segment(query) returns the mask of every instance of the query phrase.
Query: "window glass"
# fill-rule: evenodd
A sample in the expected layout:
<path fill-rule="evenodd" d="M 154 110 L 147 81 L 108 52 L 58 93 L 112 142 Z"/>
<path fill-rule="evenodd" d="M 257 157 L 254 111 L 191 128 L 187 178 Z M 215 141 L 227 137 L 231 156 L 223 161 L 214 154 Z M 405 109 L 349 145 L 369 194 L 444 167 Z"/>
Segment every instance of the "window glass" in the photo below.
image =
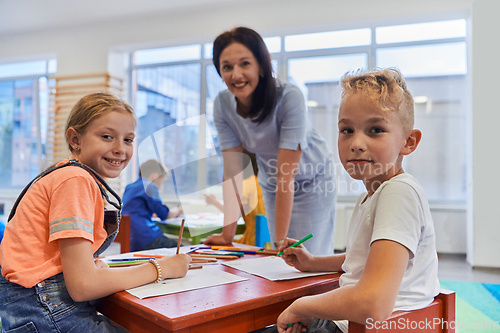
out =
<path fill-rule="evenodd" d="M 370 45 L 371 41 L 371 29 L 366 28 L 364 29 L 347 30 L 339 31 L 325 32 L 306 34 L 286 36 L 285 39 L 285 52 L 295 51 L 312 50 L 334 48 Z"/>
<path fill-rule="evenodd" d="M 33 79 L 0 81 L 0 157 L 0 183 L 2 188 L 19 188 L 23 187 L 33 178 L 37 175 L 39 162 L 38 158 L 37 143 L 37 112 L 33 103 L 35 95 L 38 93 Z"/>
<path fill-rule="evenodd" d="M 415 105 L 415 128 L 422 130 L 422 139 L 416 151 L 405 157 L 403 166 L 405 171 L 417 178 L 425 190 L 429 200 L 446 200 L 465 201 L 466 186 L 465 157 L 466 135 L 457 135 L 457 133 L 465 133 L 466 98 L 467 94 L 465 76 L 441 76 L 421 78 L 407 78 L 408 87 L 413 96 L 417 97 Z"/>
<path fill-rule="evenodd" d="M 204 45 L 204 58 L 207 59 L 212 59 L 213 55 L 213 43 L 207 43 L 205 44 Z"/>
<path fill-rule="evenodd" d="M 338 82 L 343 74 L 349 71 L 360 69 L 367 68 L 367 54 L 358 54 L 316 57 L 296 58 L 288 60 L 288 80 L 299 87 L 302 91 L 307 102 L 308 100 L 308 88 L 307 84 L 325 82 Z"/>
<path fill-rule="evenodd" d="M 206 118 L 208 125 L 207 138 L 206 142 L 207 156 L 212 156 L 216 154 L 221 158 L 221 153 L 219 145 L 217 130 L 214 123 L 214 102 L 219 92 L 225 90 L 227 87 L 216 71 L 215 66 L 211 65 L 206 67 L 206 86 L 207 90 L 206 105 Z M 221 167 L 222 163 L 212 163 L 207 166 L 207 185 L 212 186 L 219 185 L 222 173 Z M 211 159 L 206 161 L 214 162 L 217 160 Z M 221 162 L 220 158 L 218 162 Z"/>
<path fill-rule="evenodd" d="M 288 62 L 288 71 L 289 81 L 299 87 L 303 93 L 308 107 L 308 114 L 312 125 L 315 129 L 325 140 L 328 147 L 333 153 L 336 168 L 338 192 L 339 195 L 356 195 L 363 190 L 363 186 L 362 182 L 353 180 L 344 170 L 338 157 L 337 140 L 338 134 L 337 121 L 340 102 L 340 91 L 339 82 L 342 75 L 349 71 L 367 68 L 367 54 L 352 54 L 347 55 L 316 57 L 300 58 L 290 59 Z"/>
<path fill-rule="evenodd" d="M 137 95 L 135 108 L 137 112 L 138 122 L 138 137 L 136 141 L 138 145 L 138 160 L 140 164 L 151 158 L 160 158 L 169 170 L 176 169 L 162 188 L 164 194 L 174 194 L 176 190 L 188 191 L 196 188 L 198 174 L 193 165 L 188 163 L 197 160 L 198 144 L 200 101 L 200 64 L 187 64 L 184 65 L 160 66 L 135 70 L 137 77 Z"/>
<path fill-rule="evenodd" d="M 466 21 L 462 19 L 460 20 L 456 20 L 436 22 L 423 23 L 404 25 L 381 27 L 376 28 L 376 44 L 382 44 L 430 40 L 464 37 L 466 36 Z"/>
<path fill-rule="evenodd" d="M 44 75 L 47 71 L 47 60 L 41 60 L 37 61 L 33 61 L 18 63 L 0 64 L 0 77 L 5 78 L 9 78 L 14 77 L 21 76 Z"/>
<path fill-rule="evenodd" d="M 42 166 L 46 156 L 46 148 L 48 128 L 49 103 L 50 93 L 50 86 L 55 86 L 55 82 L 49 82 L 48 78 L 44 76 L 39 78 L 38 82 L 39 88 L 39 97 L 38 95 L 39 103 L 39 111 L 40 117 L 39 121 L 40 127 L 40 155 L 42 162 Z M 53 78 L 52 81 L 56 81 Z M 36 167 L 35 165 L 31 167 Z"/>
<path fill-rule="evenodd" d="M 281 52 L 281 38 L 279 37 L 267 37 L 269 38 L 264 38 L 264 41 L 270 53 L 277 53 Z"/>
<path fill-rule="evenodd" d="M 186 45 L 188 46 L 183 46 L 160 48 L 143 50 L 139 50 L 134 53 L 134 63 L 138 65 L 150 64 L 157 63 L 164 63 L 180 61 L 198 60 L 201 56 L 201 45 Z"/>
<path fill-rule="evenodd" d="M 454 75 L 467 73 L 467 47 L 465 42 L 460 42 L 456 43 L 450 43 L 390 48 L 381 48 L 376 50 L 377 60 L 377 66 L 382 68 L 391 67 L 396 67 L 400 69 L 405 77 L 417 77 L 441 75 Z"/>

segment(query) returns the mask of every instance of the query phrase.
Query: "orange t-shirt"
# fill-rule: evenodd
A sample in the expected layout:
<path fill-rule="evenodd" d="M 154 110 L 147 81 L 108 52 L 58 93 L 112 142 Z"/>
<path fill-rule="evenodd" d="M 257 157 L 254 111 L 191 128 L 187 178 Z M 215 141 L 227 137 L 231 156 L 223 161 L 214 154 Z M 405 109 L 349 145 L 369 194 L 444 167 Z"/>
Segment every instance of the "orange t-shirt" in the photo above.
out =
<path fill-rule="evenodd" d="M 107 236 L 104 226 L 104 204 L 99 188 L 94 179 L 86 170 L 75 166 L 67 166 L 50 173 L 33 184 L 22 199 L 12 220 L 7 223 L 3 239 L 0 245 L 0 263 L 2 270 L 2 275 L 9 281 L 29 288 L 46 279 L 62 272 L 61 256 L 57 240 L 67 238 L 83 238 L 92 242 L 93 253 L 101 246 Z"/>

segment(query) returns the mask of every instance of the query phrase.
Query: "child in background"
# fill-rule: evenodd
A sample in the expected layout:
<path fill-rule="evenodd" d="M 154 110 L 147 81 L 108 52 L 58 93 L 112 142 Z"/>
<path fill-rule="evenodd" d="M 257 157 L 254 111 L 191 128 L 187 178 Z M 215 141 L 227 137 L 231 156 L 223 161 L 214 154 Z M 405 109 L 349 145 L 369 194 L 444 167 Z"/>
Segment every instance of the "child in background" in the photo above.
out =
<path fill-rule="evenodd" d="M 256 232 L 255 223 L 255 216 L 259 214 L 261 215 L 265 215 L 265 210 L 262 195 L 262 190 L 258 183 L 257 178 L 258 169 L 255 155 L 247 151 L 242 152 L 248 155 L 252 164 L 253 169 L 245 168 L 244 170 L 242 186 L 243 191 L 241 201 L 245 212 L 250 209 L 246 207 L 255 207 L 251 212 L 243 217 L 246 229 L 242 237 L 233 241 L 237 243 L 251 245 L 255 245 L 255 236 Z M 210 235 L 205 242 L 205 244 L 227 244 L 232 242 L 226 240 L 235 238 L 234 237 L 236 229 L 232 224 L 223 228 L 222 234 L 218 234 Z M 213 205 L 221 211 L 223 211 L 223 204 L 219 202 L 214 194 L 206 195 L 204 194 L 207 205 Z M 258 192 L 255 194 L 255 188 Z"/>
<path fill-rule="evenodd" d="M 357 73 L 345 74 L 341 83 L 343 90 L 341 105 L 339 111 L 339 132 L 338 149 L 342 165 L 352 178 L 363 181 L 367 191 L 359 197 L 349 226 L 346 253 L 321 257 L 312 256 L 304 247 L 285 248 L 283 258 L 288 264 L 302 271 L 343 271 L 340 281 L 340 288 L 323 294 L 303 297 L 292 303 L 278 318 L 277 327 L 279 332 L 303 332 L 308 325 L 308 332 L 348 332 L 347 320 L 363 324 L 386 320 L 394 311 L 419 309 L 429 305 L 440 290 L 437 274 L 438 264 L 433 223 L 426 195 L 416 179 L 403 171 L 402 164 L 403 157 L 412 153 L 417 147 L 421 138 L 421 131 L 413 129 L 414 119 L 413 99 L 400 72 L 394 69 L 386 69 Z M 287 246 L 293 244 L 296 240 L 287 239 Z"/>
<path fill-rule="evenodd" d="M 66 127 L 66 138 L 71 154 L 71 159 L 62 161 L 38 176 L 23 191 L 11 212 L 0 248 L 0 262 L 2 275 L 0 279 L 0 314 L 2 331 L 31 332 L 125 332 L 123 328 L 112 325 L 108 319 L 97 313 L 95 307 L 88 301 L 165 278 L 176 278 L 186 275 L 191 260 L 189 256 L 182 254 L 150 261 L 140 265 L 110 269 L 103 261 L 94 259 L 112 242 L 117 231 L 112 229 L 105 219 L 104 198 L 120 210 L 121 202 L 101 177 L 116 178 L 129 162 L 132 156 L 136 122 L 132 109 L 126 103 L 107 93 L 97 93 L 85 96 L 76 103 L 69 116 Z M 114 195 L 119 204 L 108 199 L 107 192 Z M 118 222 L 115 217 L 114 224 L 115 230 Z"/>
<path fill-rule="evenodd" d="M 178 207 L 170 209 L 162 203 L 159 194 L 159 190 L 168 177 L 168 170 L 164 165 L 156 160 L 152 159 L 145 162 L 140 166 L 139 178 L 133 183 L 126 186 L 123 196 L 123 214 L 129 214 L 131 217 L 131 251 L 134 251 L 159 248 L 169 248 L 177 246 L 177 241 L 166 237 L 152 219 L 154 214 L 163 220 L 168 218 L 177 217 L 183 213 L 182 209 Z"/>

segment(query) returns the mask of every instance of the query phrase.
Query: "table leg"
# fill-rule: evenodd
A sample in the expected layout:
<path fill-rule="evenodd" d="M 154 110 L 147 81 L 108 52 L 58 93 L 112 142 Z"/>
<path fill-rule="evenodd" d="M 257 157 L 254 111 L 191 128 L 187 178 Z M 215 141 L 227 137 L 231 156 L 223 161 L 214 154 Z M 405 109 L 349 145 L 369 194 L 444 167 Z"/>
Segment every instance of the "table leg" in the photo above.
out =
<path fill-rule="evenodd" d="M 192 239 L 192 245 L 202 244 L 201 243 L 201 238 L 198 234 L 198 236 L 194 236 L 190 239 Z"/>

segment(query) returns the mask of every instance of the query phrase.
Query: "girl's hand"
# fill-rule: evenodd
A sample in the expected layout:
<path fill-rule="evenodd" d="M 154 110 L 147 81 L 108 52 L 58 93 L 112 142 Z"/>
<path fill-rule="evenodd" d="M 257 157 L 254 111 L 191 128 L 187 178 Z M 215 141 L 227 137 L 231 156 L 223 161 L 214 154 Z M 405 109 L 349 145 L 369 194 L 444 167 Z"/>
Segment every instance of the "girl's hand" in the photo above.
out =
<path fill-rule="evenodd" d="M 313 263 L 314 257 L 302 244 L 296 247 L 288 247 L 297 242 L 297 240 L 287 238 L 283 243 L 286 247 L 283 251 L 282 257 L 288 265 L 292 266 L 299 270 L 304 272 L 309 271 L 314 271 Z"/>
<path fill-rule="evenodd" d="M 307 326 L 313 322 L 314 318 L 312 317 L 301 316 L 301 315 L 294 313 L 293 308 L 294 304 L 297 300 L 291 305 L 282 312 L 278 318 L 277 323 L 277 328 L 279 333 L 283 333 L 284 332 L 288 333 L 292 333 L 307 332 Z M 289 324 L 293 324 L 293 326 L 288 326 Z"/>
<path fill-rule="evenodd" d="M 186 275 L 189 268 L 189 264 L 191 263 L 192 259 L 189 255 L 185 254 L 177 254 L 173 256 L 164 257 L 156 261 L 161 265 L 162 278 L 178 278 L 183 277 Z"/>
<path fill-rule="evenodd" d="M 94 263 L 97 268 L 109 268 L 109 267 L 104 261 L 97 259 L 96 260 L 95 258 Z"/>

